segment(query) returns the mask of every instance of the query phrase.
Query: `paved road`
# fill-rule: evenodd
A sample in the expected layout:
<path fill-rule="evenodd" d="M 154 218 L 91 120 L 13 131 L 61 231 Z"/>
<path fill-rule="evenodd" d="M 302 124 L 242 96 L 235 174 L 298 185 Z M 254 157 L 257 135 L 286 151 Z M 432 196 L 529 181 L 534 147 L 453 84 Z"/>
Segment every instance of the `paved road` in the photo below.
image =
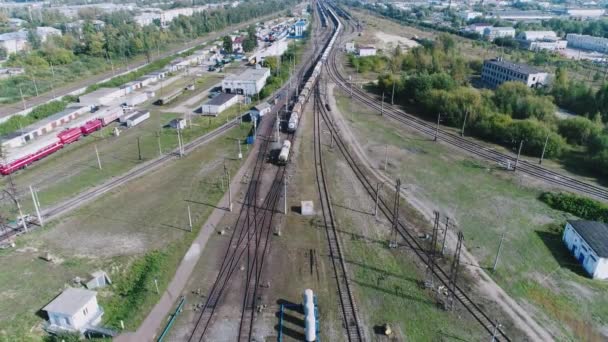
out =
<path fill-rule="evenodd" d="M 120 74 L 147 64 L 146 60 L 133 62 L 127 66 L 110 71 L 73 83 L 55 89 L 55 92 L 58 97 L 63 96 L 82 88 L 98 83 L 103 80 L 111 77 L 115 74 Z M 264 21 L 271 17 L 277 16 L 275 13 L 267 16 L 250 20 L 250 21 L 234 26 L 232 26 L 224 30 L 192 41 L 186 44 L 177 46 L 168 51 L 152 57 L 151 62 L 173 55 L 180 51 L 194 47 L 208 41 L 212 41 L 237 29 L 246 27 L 252 23 L 259 21 Z M 7 117 L 24 110 L 22 102 L 15 103 L 0 106 L 0 118 Z M 47 102 L 54 98 L 52 92 L 48 92 L 40 95 L 41 96 L 26 98 L 27 109 Z"/>

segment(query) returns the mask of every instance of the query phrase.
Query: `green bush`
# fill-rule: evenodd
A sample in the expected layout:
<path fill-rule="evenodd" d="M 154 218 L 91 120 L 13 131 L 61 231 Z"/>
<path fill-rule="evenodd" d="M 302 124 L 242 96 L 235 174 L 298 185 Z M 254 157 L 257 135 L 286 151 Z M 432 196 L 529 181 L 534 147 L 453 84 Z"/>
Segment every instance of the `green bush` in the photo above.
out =
<path fill-rule="evenodd" d="M 539 199 L 554 209 L 560 210 L 569 213 L 586 220 L 591 220 L 595 221 L 608 222 L 608 206 L 598 201 L 588 198 L 566 193 L 556 193 L 546 192 L 540 195 Z"/>

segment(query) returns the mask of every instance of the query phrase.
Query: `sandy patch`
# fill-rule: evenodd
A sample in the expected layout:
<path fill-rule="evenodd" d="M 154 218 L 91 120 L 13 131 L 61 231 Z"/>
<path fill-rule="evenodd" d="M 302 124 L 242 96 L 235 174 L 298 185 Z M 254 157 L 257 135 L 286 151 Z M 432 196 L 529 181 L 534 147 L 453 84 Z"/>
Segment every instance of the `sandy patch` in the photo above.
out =
<path fill-rule="evenodd" d="M 420 45 L 416 41 L 406 38 L 395 35 L 382 32 L 375 32 L 375 36 L 386 45 L 390 47 L 394 47 L 398 45 L 402 47 L 413 48 Z"/>

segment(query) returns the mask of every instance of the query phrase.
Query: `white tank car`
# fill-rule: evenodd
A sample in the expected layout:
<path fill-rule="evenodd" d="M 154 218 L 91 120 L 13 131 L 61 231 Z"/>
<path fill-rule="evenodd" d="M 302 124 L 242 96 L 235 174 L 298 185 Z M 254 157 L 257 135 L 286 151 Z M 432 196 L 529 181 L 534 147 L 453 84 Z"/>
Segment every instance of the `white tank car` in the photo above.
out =
<path fill-rule="evenodd" d="M 278 163 L 282 165 L 288 164 L 287 163 L 289 156 L 291 146 L 291 142 L 288 140 L 284 140 L 283 145 L 280 151 L 278 158 Z"/>
<path fill-rule="evenodd" d="M 316 335 L 316 321 L 314 315 L 310 314 L 305 317 L 305 338 L 307 342 L 313 342 L 317 340 Z"/>
<path fill-rule="evenodd" d="M 312 290 L 310 289 L 305 289 L 302 296 L 303 297 L 303 301 L 302 303 L 305 317 L 306 316 L 308 316 L 309 312 L 312 312 L 314 316 L 314 294 Z"/>
<path fill-rule="evenodd" d="M 292 112 L 291 116 L 288 123 L 288 132 L 292 133 L 295 132 L 298 126 L 299 122 L 299 114 L 296 112 Z"/>

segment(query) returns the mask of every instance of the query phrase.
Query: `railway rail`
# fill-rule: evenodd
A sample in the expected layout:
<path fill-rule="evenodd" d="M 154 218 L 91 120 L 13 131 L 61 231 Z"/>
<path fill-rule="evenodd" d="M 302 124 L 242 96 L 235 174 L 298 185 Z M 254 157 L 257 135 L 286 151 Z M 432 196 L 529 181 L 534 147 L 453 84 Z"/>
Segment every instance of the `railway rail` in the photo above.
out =
<path fill-rule="evenodd" d="M 442 129 L 437 129 L 436 125 L 405 112 L 387 103 L 382 104 L 378 99 L 362 90 L 352 86 L 346 78 L 340 73 L 337 63 L 337 50 L 334 49 L 328 59 L 327 66 L 331 77 L 340 88 L 351 94 L 353 98 L 395 120 L 415 129 L 424 134 L 463 150 L 475 156 L 497 163 L 507 163 L 511 165 L 516 165 L 516 170 L 549 183 L 556 185 L 604 200 L 608 200 L 608 189 L 588 183 L 567 175 L 562 174 L 524 160 L 518 160 L 515 156 L 497 151 L 476 142 Z"/>
<path fill-rule="evenodd" d="M 359 181 L 371 198 L 376 198 L 376 187 L 371 181 L 374 177 L 366 172 L 361 166 L 362 162 L 356 159 L 350 151 L 347 145 L 343 140 L 341 136 L 340 131 L 333 121 L 333 119 L 326 110 L 321 109 L 320 113 L 327 127 L 333 136 L 334 142 L 340 152 Z M 464 291 L 462 287 L 456 285 L 454 295 L 455 298 L 491 336 L 496 328 L 497 340 L 510 341 L 505 331 L 497 327 L 497 323 Z M 426 250 L 419 242 L 414 233 L 414 228 L 407 223 L 397 221 L 398 233 L 409 249 L 425 264 L 428 260 L 428 255 Z M 379 211 L 382 212 L 390 222 L 394 218 L 391 200 L 379 195 L 378 199 Z M 435 277 L 448 289 L 449 279 L 449 275 L 440 265 L 435 263 L 433 268 Z"/>
<path fill-rule="evenodd" d="M 330 190 L 327 184 L 322 148 L 321 111 L 325 110 L 319 96 L 318 87 L 315 87 L 314 102 L 314 144 L 315 170 L 320 201 L 329 248 L 329 253 L 334 271 L 344 324 L 349 342 L 364 341 L 355 301 L 352 292 L 345 262 L 336 228 L 335 220 L 331 202 Z"/>

